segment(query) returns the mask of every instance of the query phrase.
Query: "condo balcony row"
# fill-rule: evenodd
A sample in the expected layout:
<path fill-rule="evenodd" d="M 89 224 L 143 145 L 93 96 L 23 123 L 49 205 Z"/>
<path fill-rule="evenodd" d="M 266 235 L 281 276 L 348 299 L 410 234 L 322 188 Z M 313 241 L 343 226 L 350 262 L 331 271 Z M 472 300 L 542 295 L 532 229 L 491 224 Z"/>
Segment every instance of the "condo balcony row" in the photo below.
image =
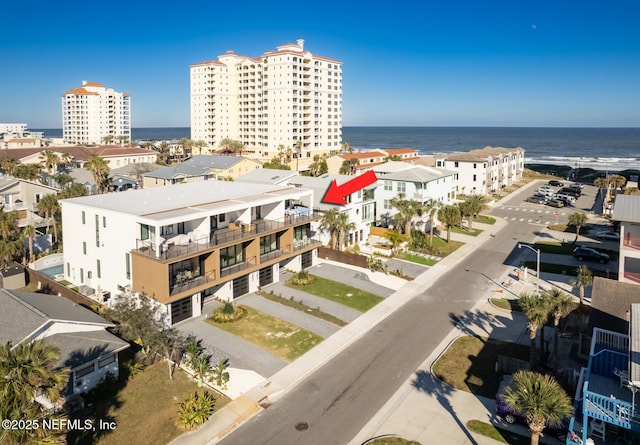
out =
<path fill-rule="evenodd" d="M 255 238 L 259 235 L 280 230 L 292 226 L 299 225 L 318 220 L 322 217 L 317 211 L 300 206 L 287 209 L 285 217 L 278 219 L 253 219 L 248 223 L 238 220 L 223 227 L 218 227 L 218 220 L 213 217 L 208 234 L 194 230 L 187 232 L 183 229 L 185 223 L 180 224 L 175 234 L 164 226 L 160 227 L 159 231 L 147 226 L 141 226 L 141 232 L 145 235 L 136 241 L 136 252 L 162 261 L 184 256 L 190 256 L 196 253 L 245 240 Z"/>

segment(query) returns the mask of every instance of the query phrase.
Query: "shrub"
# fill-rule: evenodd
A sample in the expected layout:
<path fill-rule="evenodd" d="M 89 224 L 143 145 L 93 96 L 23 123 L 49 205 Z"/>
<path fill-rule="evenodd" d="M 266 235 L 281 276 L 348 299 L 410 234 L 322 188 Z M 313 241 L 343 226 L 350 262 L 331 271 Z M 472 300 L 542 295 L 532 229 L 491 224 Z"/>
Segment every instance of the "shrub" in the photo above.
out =
<path fill-rule="evenodd" d="M 223 305 L 222 310 L 222 312 L 225 314 L 233 314 L 235 311 L 235 309 L 232 303 L 228 302 L 227 302 Z"/>
<path fill-rule="evenodd" d="M 290 284 L 304 286 L 313 284 L 315 281 L 315 277 L 306 271 L 301 271 L 294 274 L 289 281 Z"/>
<path fill-rule="evenodd" d="M 232 306 L 233 311 L 230 313 L 225 312 L 226 305 L 213 311 L 211 315 L 211 319 L 215 322 L 221 323 L 232 322 L 238 320 L 249 314 L 246 308 L 242 306 L 238 306 L 234 307 L 231 303 L 227 303 Z"/>
<path fill-rule="evenodd" d="M 410 248 L 416 250 L 427 248 L 429 243 L 428 244 L 429 236 L 424 231 L 412 229 L 411 232 Z"/>
<path fill-rule="evenodd" d="M 186 431 L 195 429 L 205 423 L 213 413 L 215 409 L 216 398 L 208 392 L 204 392 L 201 396 L 196 392 L 179 404 L 177 426 L 181 429 Z"/>

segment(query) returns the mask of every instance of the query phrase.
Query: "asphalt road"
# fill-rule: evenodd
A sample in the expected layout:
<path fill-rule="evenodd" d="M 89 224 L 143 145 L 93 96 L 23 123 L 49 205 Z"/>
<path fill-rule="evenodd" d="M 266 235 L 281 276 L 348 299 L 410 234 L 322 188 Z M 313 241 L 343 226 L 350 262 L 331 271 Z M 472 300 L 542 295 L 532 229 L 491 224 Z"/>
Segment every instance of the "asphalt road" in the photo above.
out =
<path fill-rule="evenodd" d="M 434 350 L 452 328 L 455 320 L 465 315 L 494 283 L 493 278 L 499 276 L 502 264 L 518 254 L 517 241 L 532 241 L 531 228 L 520 224 L 510 224 L 480 248 L 470 254 L 455 267 L 445 273 L 429 288 L 406 304 L 272 405 L 220 442 L 225 445 L 246 444 L 284 445 L 293 444 L 344 444 L 349 442 L 402 384 Z"/>

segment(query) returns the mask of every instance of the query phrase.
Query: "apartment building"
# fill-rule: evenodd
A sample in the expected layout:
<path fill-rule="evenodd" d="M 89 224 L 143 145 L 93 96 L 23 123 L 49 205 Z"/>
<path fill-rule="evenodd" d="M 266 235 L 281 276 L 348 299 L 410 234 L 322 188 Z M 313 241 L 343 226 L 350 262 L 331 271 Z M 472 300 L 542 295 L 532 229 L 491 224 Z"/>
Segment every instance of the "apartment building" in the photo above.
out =
<path fill-rule="evenodd" d="M 399 161 L 390 161 L 372 168 L 378 178 L 378 187 L 376 191 L 376 221 L 388 221 L 397 211 L 391 203 L 394 198 L 398 198 L 401 194 L 408 200 L 413 200 L 423 204 L 432 199 L 443 205 L 452 204 L 456 199 L 456 189 L 458 177 L 458 173 L 439 168 L 429 167 L 421 165 L 414 165 Z"/>
<path fill-rule="evenodd" d="M 617 194 L 615 201 L 615 205 L 613 210 L 612 219 L 620 223 L 620 246 L 618 280 L 622 282 L 640 284 L 640 195 L 629 195 Z"/>
<path fill-rule="evenodd" d="M 63 138 L 64 142 L 74 144 L 100 144 L 106 136 L 131 140 L 130 94 L 118 92 L 99 83 L 83 81 L 80 87 L 66 91 L 62 96 L 62 114 Z"/>
<path fill-rule="evenodd" d="M 524 148 L 517 148 L 486 147 L 482 149 L 473 150 L 466 152 L 444 153 L 437 154 L 435 158 L 436 167 L 443 168 L 458 173 L 458 183 L 457 194 L 470 195 L 474 194 L 485 195 L 496 193 L 503 188 L 521 180 L 524 169 Z"/>
<path fill-rule="evenodd" d="M 291 149 L 293 159 L 311 160 L 314 154 L 340 151 L 342 132 L 342 62 L 327 57 L 316 55 L 304 49 L 304 40 L 277 46 L 277 51 L 268 51 L 257 57 L 244 56 L 228 51 L 216 60 L 197 63 L 190 67 L 191 123 L 191 140 L 205 140 L 211 149 L 217 149 L 221 140 L 228 138 L 243 142 L 246 148 L 242 153 L 253 157 L 272 158 L 277 155 L 279 146 Z"/>
<path fill-rule="evenodd" d="M 260 286 L 279 281 L 280 268 L 300 270 L 314 264 L 319 244 L 309 224 L 319 218 L 312 210 L 313 191 L 291 187 L 221 181 L 203 181 L 172 186 L 138 190 L 121 193 L 75 198 L 61 201 L 64 244 L 64 279 L 84 287 L 85 294 L 100 299 L 107 291 L 110 295 L 121 294 L 126 289 L 145 295 L 158 303 L 172 324 L 200 314 L 206 298 L 216 298 L 227 301 L 256 290 Z"/>

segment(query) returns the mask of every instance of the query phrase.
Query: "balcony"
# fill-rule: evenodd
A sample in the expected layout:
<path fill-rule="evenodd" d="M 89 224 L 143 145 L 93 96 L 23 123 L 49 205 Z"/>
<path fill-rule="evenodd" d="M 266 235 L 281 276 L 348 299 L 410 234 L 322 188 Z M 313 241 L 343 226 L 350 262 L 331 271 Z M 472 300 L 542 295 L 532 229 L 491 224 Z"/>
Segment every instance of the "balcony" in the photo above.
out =
<path fill-rule="evenodd" d="M 256 266 L 256 257 L 251 257 L 240 263 L 227 267 L 221 269 L 220 274 L 220 278 L 235 274 L 242 271 Z"/>
<path fill-rule="evenodd" d="M 640 237 L 624 237 L 623 240 L 623 246 L 626 247 L 640 250 Z"/>
<path fill-rule="evenodd" d="M 250 223 L 235 222 L 225 228 L 213 230 L 210 235 L 180 234 L 168 239 L 159 238 L 158 243 L 151 239 L 136 241 L 136 251 L 141 254 L 163 260 L 184 256 L 190 256 L 199 252 L 253 238 L 261 234 L 320 219 L 320 215 L 316 210 L 309 212 L 307 208 L 304 212 L 289 210 L 290 214 L 278 220 L 255 220 Z"/>
<path fill-rule="evenodd" d="M 214 281 L 216 279 L 214 269 L 202 275 L 194 276 L 192 271 L 184 271 L 175 277 L 173 284 L 170 288 L 170 296 L 174 296 Z"/>

